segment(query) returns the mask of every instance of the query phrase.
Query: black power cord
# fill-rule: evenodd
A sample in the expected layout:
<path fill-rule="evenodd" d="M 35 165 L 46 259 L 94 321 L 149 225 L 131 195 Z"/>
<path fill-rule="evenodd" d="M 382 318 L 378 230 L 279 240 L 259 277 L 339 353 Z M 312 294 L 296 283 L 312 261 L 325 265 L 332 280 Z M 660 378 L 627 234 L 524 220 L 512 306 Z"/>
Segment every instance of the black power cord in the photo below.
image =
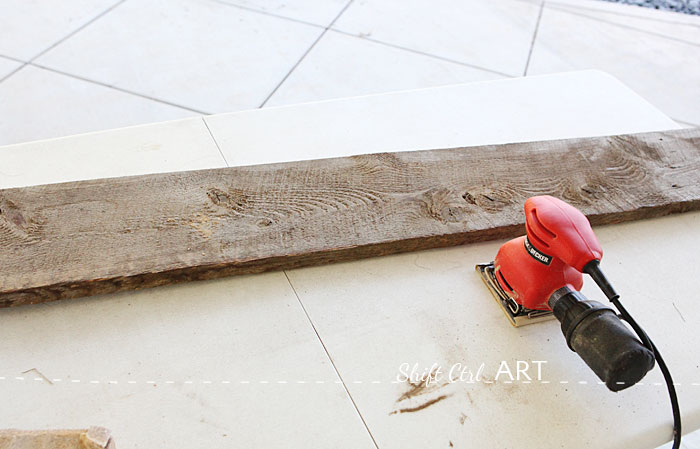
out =
<path fill-rule="evenodd" d="M 607 297 L 618 310 L 620 318 L 628 322 L 638 336 L 645 347 L 652 351 L 666 383 L 671 403 L 673 418 L 673 444 L 672 449 L 680 449 L 681 439 L 681 415 L 676 392 L 672 377 L 669 370 L 658 349 L 654 344 L 646 333 L 619 301 L 619 296 L 615 291 L 610 283 L 600 269 L 598 260 L 593 260 L 584 267 L 583 271 L 591 276 Z"/>

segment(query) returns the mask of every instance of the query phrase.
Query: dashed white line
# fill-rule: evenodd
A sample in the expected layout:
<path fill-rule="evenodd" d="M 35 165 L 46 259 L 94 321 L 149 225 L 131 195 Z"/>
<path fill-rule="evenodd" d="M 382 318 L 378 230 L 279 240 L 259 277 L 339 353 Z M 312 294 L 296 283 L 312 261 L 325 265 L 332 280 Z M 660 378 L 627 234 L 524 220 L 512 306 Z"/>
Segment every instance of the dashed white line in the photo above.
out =
<path fill-rule="evenodd" d="M 252 381 L 248 380 L 235 381 L 225 380 L 218 381 L 206 380 L 198 381 L 198 383 L 205 384 L 219 383 L 224 384 L 238 383 L 243 384 L 257 383 L 262 384 L 287 384 L 291 383 L 302 384 L 322 384 L 329 383 L 342 384 L 343 380 L 338 379 L 334 380 L 318 380 L 314 381 L 298 380 L 294 381 L 282 380 L 273 381 L 267 380 Z M 21 376 L 9 377 L 0 376 L 0 381 L 10 379 L 14 379 L 18 381 L 33 380 L 39 382 L 58 383 L 64 381 L 64 379 L 58 378 L 49 379 L 41 377 L 29 378 Z M 79 379 L 66 379 L 65 382 L 76 383 L 83 383 L 98 384 L 102 383 L 111 384 L 117 384 L 121 381 L 113 380 L 96 380 L 82 381 Z M 507 384 L 519 383 L 526 384 L 536 383 L 547 384 L 553 383 L 552 381 L 544 380 L 503 380 L 502 383 Z M 355 380 L 349 383 L 355 384 L 372 383 L 370 384 L 393 383 L 403 383 L 396 380 L 390 381 L 373 380 L 371 381 Z M 576 383 L 582 385 L 586 385 L 593 382 L 584 380 L 576 381 L 562 380 L 557 383 L 562 384 Z M 192 384 L 196 382 L 190 380 L 184 381 L 168 380 L 163 383 L 171 385 L 181 382 L 184 384 Z M 647 382 L 647 385 L 662 386 L 666 384 L 662 382 Z M 140 382 L 133 380 L 120 382 L 134 385 Z M 154 385 L 158 382 L 154 380 L 148 380 L 143 383 Z M 479 381 L 486 384 L 492 384 L 496 381 L 484 380 Z M 693 386 L 700 386 L 700 382 L 699 382 L 687 383 Z M 596 381 L 597 385 L 605 385 L 604 381 Z M 681 386 L 682 382 L 674 382 L 673 386 Z M 615 382 L 619 385 L 624 385 L 626 382 Z M 644 385 L 644 382 L 637 382 L 637 385 Z M 463 382 L 474 384 L 474 381 L 467 381 Z"/>

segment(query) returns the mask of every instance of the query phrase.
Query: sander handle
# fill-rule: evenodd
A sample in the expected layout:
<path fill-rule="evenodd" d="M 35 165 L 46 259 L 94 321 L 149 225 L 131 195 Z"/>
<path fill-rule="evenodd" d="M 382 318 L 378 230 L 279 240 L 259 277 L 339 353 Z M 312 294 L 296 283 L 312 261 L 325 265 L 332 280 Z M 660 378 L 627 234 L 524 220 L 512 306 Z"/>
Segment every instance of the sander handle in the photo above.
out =
<path fill-rule="evenodd" d="M 526 229 L 529 242 L 543 253 L 548 254 L 560 259 L 565 263 L 575 268 L 578 272 L 583 272 L 584 266 L 593 260 L 600 260 L 603 254 L 602 249 L 591 227 L 590 223 L 584 214 L 574 207 L 552 196 L 543 195 L 529 198 L 525 203 Z"/>

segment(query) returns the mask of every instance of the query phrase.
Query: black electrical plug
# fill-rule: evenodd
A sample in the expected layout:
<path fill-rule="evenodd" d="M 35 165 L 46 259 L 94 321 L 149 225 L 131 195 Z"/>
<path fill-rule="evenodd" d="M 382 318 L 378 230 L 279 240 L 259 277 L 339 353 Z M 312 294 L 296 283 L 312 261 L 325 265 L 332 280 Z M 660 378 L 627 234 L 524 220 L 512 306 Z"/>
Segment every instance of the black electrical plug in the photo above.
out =
<path fill-rule="evenodd" d="M 628 329 L 614 311 L 598 302 L 589 300 L 579 292 L 563 286 L 553 293 L 549 299 L 549 304 L 556 318 L 560 321 L 562 331 L 570 348 L 578 354 L 611 391 L 619 391 L 629 387 L 640 381 L 655 364 L 654 354 Z"/>

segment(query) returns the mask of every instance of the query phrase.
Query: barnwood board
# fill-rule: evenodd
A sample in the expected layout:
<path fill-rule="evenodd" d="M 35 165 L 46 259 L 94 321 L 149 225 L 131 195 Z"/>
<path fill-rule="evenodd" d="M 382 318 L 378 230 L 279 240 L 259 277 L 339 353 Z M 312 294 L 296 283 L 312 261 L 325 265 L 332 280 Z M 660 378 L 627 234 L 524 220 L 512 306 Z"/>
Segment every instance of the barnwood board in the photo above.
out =
<path fill-rule="evenodd" d="M 0 247 L 4 261 L 0 278 L 0 306 L 10 306 L 156 286 L 185 281 L 299 267 L 515 236 L 524 232 L 522 205 L 530 195 L 550 194 L 566 200 L 583 211 L 595 226 L 700 209 L 700 128 L 675 131 L 528 143 L 365 155 L 330 159 L 97 180 L 0 190 Z"/>

